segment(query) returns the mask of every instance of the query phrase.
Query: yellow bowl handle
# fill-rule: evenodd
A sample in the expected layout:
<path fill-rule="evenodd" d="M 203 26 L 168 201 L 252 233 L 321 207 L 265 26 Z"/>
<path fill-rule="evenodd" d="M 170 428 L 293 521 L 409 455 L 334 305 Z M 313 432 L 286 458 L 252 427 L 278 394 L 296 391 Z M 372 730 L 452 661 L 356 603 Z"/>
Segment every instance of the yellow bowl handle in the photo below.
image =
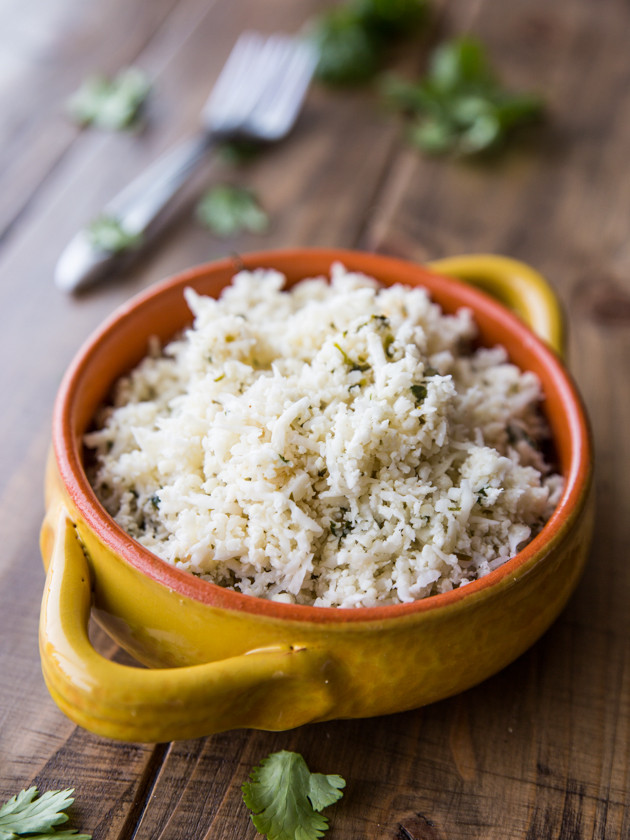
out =
<path fill-rule="evenodd" d="M 540 338 L 544 340 L 561 357 L 564 351 L 564 340 L 563 317 L 557 297 L 544 278 L 528 265 L 514 259 L 495 255 L 480 254 L 451 257 L 429 263 L 428 267 L 437 273 L 454 277 L 478 287 L 494 297 L 522 318 Z"/>
<path fill-rule="evenodd" d="M 297 645 L 277 646 L 206 664 L 160 669 L 143 669 L 111 662 L 94 649 L 87 634 L 91 605 L 90 570 L 74 527 L 66 510 L 61 506 L 57 515 L 40 620 L 40 651 L 45 681 L 55 702 L 75 723 L 100 735 L 130 741 L 159 742 L 192 738 L 242 727 L 276 731 L 288 729 L 325 717 L 333 705 L 331 668 L 335 667 L 329 654 Z"/>

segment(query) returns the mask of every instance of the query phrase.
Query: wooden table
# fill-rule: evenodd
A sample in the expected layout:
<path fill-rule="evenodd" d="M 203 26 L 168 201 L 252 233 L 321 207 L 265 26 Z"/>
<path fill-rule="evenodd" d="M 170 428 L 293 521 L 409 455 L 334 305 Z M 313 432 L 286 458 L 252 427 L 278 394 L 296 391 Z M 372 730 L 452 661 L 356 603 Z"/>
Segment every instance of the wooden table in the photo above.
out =
<path fill-rule="evenodd" d="M 316 771 L 340 773 L 348 780 L 345 797 L 330 813 L 330 838 L 413 838 L 417 840 L 609 840 L 630 837 L 630 528 L 628 478 L 630 452 L 630 7 L 622 0 L 476 0 L 434 0 L 435 22 L 420 44 L 400 61 L 420 68 L 431 40 L 469 31 L 483 40 L 502 76 L 512 87 L 541 90 L 548 104 L 549 122 L 530 138 L 488 165 L 425 158 L 403 144 L 399 126 L 367 90 L 333 92 L 314 85 L 293 136 L 245 167 L 209 166 L 192 181 L 161 244 L 125 276 L 74 297 L 53 286 L 54 263 L 69 238 L 151 159 L 195 128 L 199 108 L 239 32 L 248 27 L 295 31 L 324 5 L 314 0 L 271 2 L 216 0 L 24 0 L 0 5 L 0 310 L 2 323 L 1 532 L 0 794 L 3 800 L 34 783 L 41 789 L 77 788 L 71 823 L 101 840 L 256 837 L 239 790 L 253 765 L 273 750 L 298 750 Z M 42 682 L 37 647 L 38 610 L 44 579 L 38 548 L 38 531 L 43 512 L 42 481 L 52 402 L 62 373 L 82 341 L 114 307 L 168 273 L 233 252 L 295 245 L 357 247 L 422 260 L 466 252 L 501 252 L 534 264 L 553 284 L 567 312 L 570 364 L 591 413 L 597 454 L 598 510 L 594 550 L 582 582 L 564 613 L 542 640 L 504 672 L 460 696 L 420 710 L 376 720 L 320 724 L 281 734 L 240 731 L 188 742 L 154 745 L 110 742 L 75 728 L 54 706 Z M 110 73 L 135 63 L 155 80 L 147 130 L 137 135 L 77 130 L 66 118 L 62 104 L 87 73 L 97 69 Z M 221 241 L 198 226 L 191 215 L 200 190 L 224 179 L 254 188 L 273 220 L 268 234 Z"/>

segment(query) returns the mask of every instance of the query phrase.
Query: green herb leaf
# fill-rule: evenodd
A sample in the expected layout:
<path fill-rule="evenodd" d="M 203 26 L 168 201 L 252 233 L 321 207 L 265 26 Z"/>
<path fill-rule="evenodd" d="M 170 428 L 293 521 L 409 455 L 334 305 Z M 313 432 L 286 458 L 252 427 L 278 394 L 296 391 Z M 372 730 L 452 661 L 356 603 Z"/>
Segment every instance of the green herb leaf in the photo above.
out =
<path fill-rule="evenodd" d="M 331 8 L 314 19 L 311 24 L 311 38 L 320 56 L 315 74 L 317 79 L 329 85 L 357 85 L 371 80 L 382 65 L 388 45 L 393 41 L 414 32 L 425 21 L 427 6 L 426 0 L 351 0 L 351 2 Z"/>
<path fill-rule="evenodd" d="M 256 829 L 270 840 L 318 840 L 328 828 L 328 819 L 318 813 L 341 798 L 345 782 L 340 776 L 316 774 L 310 772 L 303 757 L 298 753 L 282 751 L 268 756 L 250 773 L 250 780 L 242 786 L 244 802 L 252 812 L 252 820 Z"/>
<path fill-rule="evenodd" d="M 96 250 L 109 254 L 116 254 L 137 246 L 142 242 L 141 234 L 128 232 L 117 218 L 107 215 L 101 215 L 90 224 L 87 231 L 90 242 Z"/>
<path fill-rule="evenodd" d="M 357 361 L 353 360 L 337 342 L 334 342 L 333 346 L 339 351 L 342 356 L 344 363 L 349 367 L 351 371 L 357 371 L 364 372 L 370 369 L 370 364 L 362 360 Z"/>
<path fill-rule="evenodd" d="M 427 389 L 425 385 L 420 384 L 416 384 L 409 387 L 414 397 L 415 401 L 419 404 L 424 401 L 427 395 Z"/>
<path fill-rule="evenodd" d="M 365 27 L 361 19 L 351 8 L 338 7 L 329 10 L 314 20 L 312 25 L 311 38 L 318 52 L 319 57 L 315 75 L 318 80 L 330 85 L 354 85 L 364 83 L 375 75 L 380 66 L 383 46 L 381 39 Z"/>
<path fill-rule="evenodd" d="M 499 146 L 515 128 L 540 118 L 543 109 L 541 100 L 529 94 L 514 94 L 504 90 L 493 73 L 481 44 L 471 39 L 463 38 L 442 45 L 432 55 L 427 77 L 415 82 L 409 82 L 393 76 L 384 79 L 382 85 L 383 97 L 394 107 L 411 118 L 410 142 L 429 154 L 452 153 L 462 155 L 473 155 Z"/>
<path fill-rule="evenodd" d="M 460 38 L 444 44 L 437 48 L 432 55 L 430 63 L 430 78 L 436 86 L 442 89 L 451 91 L 460 89 L 462 84 L 473 85 L 483 87 L 494 84 L 494 77 L 489 65 L 483 48 L 479 42 L 468 38 Z"/>
<path fill-rule="evenodd" d="M 73 840 L 90 840 L 91 834 L 78 834 L 73 830 L 56 831 L 54 827 L 67 821 L 69 816 L 62 812 L 73 803 L 73 789 L 46 792 L 37 798 L 38 792 L 36 787 L 32 787 L 14 796 L 0 808 L 0 840 L 13 840 L 18 836 L 28 835 L 31 840 L 47 840 L 51 838 L 62 840 L 69 837 Z"/>
<path fill-rule="evenodd" d="M 150 85 L 145 73 L 133 67 L 122 70 L 112 79 L 99 75 L 89 76 L 68 101 L 68 110 L 75 121 L 81 125 L 93 125 L 97 127 L 112 130 L 122 130 L 135 126 L 150 90 Z"/>
<path fill-rule="evenodd" d="M 408 35 L 419 28 L 426 21 L 428 9 L 427 0 L 355 0 L 351 4 L 352 9 L 365 27 L 387 38 L 397 38 L 403 35 Z"/>
<path fill-rule="evenodd" d="M 235 139 L 223 142 L 218 147 L 218 152 L 223 161 L 228 164 L 237 166 L 247 164 L 256 159 L 260 154 L 265 145 L 254 140 L 235 138 Z"/>
<path fill-rule="evenodd" d="M 354 525 L 353 521 L 345 516 L 349 512 L 347 508 L 342 507 L 339 511 L 339 516 L 338 520 L 332 520 L 330 523 L 330 530 L 333 536 L 339 539 L 340 543 L 353 529 Z"/>
<path fill-rule="evenodd" d="M 244 231 L 254 233 L 263 233 L 268 227 L 268 217 L 251 191 L 240 187 L 228 185 L 218 185 L 206 192 L 197 206 L 197 217 L 201 223 L 218 236 L 223 237 L 233 236 Z"/>

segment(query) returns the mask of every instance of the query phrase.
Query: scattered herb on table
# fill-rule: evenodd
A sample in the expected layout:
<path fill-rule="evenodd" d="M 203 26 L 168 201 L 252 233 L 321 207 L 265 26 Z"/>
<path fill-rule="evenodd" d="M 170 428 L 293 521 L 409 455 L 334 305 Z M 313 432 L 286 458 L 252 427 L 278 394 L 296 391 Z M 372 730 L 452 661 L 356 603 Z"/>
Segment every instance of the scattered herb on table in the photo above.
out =
<path fill-rule="evenodd" d="M 217 150 L 223 161 L 229 164 L 238 166 L 248 164 L 257 158 L 260 154 L 264 147 L 264 143 L 253 140 L 245 139 L 233 139 L 219 144 Z"/>
<path fill-rule="evenodd" d="M 73 789 L 46 792 L 38 797 L 37 787 L 32 787 L 27 790 L 23 790 L 0 807 L 0 840 L 9 840 L 26 835 L 32 840 L 67 840 L 90 840 L 91 834 L 79 834 L 74 830 L 56 830 L 55 826 L 68 821 L 68 816 L 63 812 L 74 802 Z"/>
<path fill-rule="evenodd" d="M 312 25 L 311 37 L 318 51 L 319 57 L 315 75 L 319 81 L 332 85 L 351 85 L 363 83 L 374 77 L 380 67 L 381 57 L 381 41 L 362 25 L 360 19 L 351 9 L 340 7 L 329 10 L 315 20 Z"/>
<path fill-rule="evenodd" d="M 93 125 L 97 127 L 112 130 L 121 130 L 130 128 L 136 125 L 150 90 L 150 84 L 145 74 L 137 68 L 130 67 L 122 70 L 112 79 L 98 74 L 88 77 L 71 97 L 68 103 L 69 113 L 79 125 Z"/>
<path fill-rule="evenodd" d="M 365 28 L 388 38 L 397 38 L 411 33 L 418 29 L 425 23 L 428 13 L 428 3 L 424 0 L 352 0 L 351 6 L 355 11 Z"/>
<path fill-rule="evenodd" d="M 227 237 L 235 235 L 243 231 L 254 233 L 262 233 L 267 229 L 269 221 L 267 215 L 258 202 L 257 198 L 251 191 L 244 188 L 230 185 L 217 185 L 206 192 L 197 206 L 197 219 L 219 237 Z"/>
<path fill-rule="evenodd" d="M 92 246 L 99 251 L 109 254 L 116 254 L 130 249 L 139 245 L 142 238 L 140 234 L 128 232 L 116 217 L 104 214 L 92 221 L 87 230 L 89 240 Z"/>
<path fill-rule="evenodd" d="M 282 751 L 270 755 L 254 768 L 248 781 L 242 787 L 244 802 L 252 813 L 251 817 L 256 829 L 270 840 L 315 840 L 323 836 L 328 827 L 328 820 L 320 812 L 340 799 L 346 783 L 341 776 L 311 773 L 303 757 L 296 752 Z"/>
<path fill-rule="evenodd" d="M 424 22 L 427 5 L 425 0 L 353 0 L 347 3 L 327 10 L 312 20 L 310 36 L 320 54 L 315 77 L 328 85 L 348 85 L 364 83 L 374 77 L 382 64 L 386 50 L 391 42 L 416 30 Z"/>
<path fill-rule="evenodd" d="M 444 44 L 437 48 L 431 57 L 428 74 L 418 81 L 410 82 L 392 75 L 383 80 L 382 91 L 386 100 L 410 118 L 409 140 L 426 153 L 470 155 L 486 151 L 501 145 L 515 128 L 539 119 L 543 110 L 541 99 L 531 94 L 512 93 L 504 89 L 491 68 L 482 45 L 471 38 L 461 38 Z"/>

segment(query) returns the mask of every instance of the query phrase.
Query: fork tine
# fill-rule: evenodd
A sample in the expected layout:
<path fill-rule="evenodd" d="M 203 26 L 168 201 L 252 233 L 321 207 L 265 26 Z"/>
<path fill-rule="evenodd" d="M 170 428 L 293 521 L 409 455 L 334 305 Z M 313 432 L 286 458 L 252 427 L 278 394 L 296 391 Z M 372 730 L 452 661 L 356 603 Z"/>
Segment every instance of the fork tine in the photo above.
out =
<path fill-rule="evenodd" d="M 213 132 L 227 134 L 237 129 L 250 130 L 257 134 L 269 135 L 268 139 L 275 139 L 287 130 L 294 120 L 313 72 L 316 60 L 312 47 L 289 36 L 275 35 L 266 38 L 257 33 L 247 31 L 239 38 L 226 63 L 202 112 L 203 123 Z"/>
<path fill-rule="evenodd" d="M 251 123 L 271 139 L 278 134 L 285 132 L 293 123 L 297 116 L 317 62 L 317 56 L 313 47 L 306 42 L 294 42 L 286 45 L 282 62 L 277 66 L 274 79 L 267 87 L 266 92 L 251 113 Z"/>
<path fill-rule="evenodd" d="M 247 99 L 246 92 L 252 88 L 246 84 L 252 66 L 258 59 L 264 39 L 256 33 L 247 32 L 240 36 L 232 50 L 203 108 L 203 116 L 204 122 L 210 120 L 213 116 L 229 109 L 234 104 L 234 95 L 237 90 Z"/>

